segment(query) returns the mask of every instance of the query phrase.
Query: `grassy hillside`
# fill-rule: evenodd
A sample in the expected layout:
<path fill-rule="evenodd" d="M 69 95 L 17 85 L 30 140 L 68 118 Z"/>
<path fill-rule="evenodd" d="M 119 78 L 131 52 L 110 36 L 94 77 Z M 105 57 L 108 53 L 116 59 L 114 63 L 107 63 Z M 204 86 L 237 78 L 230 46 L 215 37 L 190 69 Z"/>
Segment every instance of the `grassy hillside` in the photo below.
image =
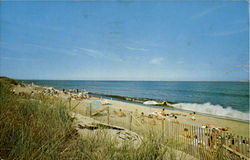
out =
<path fill-rule="evenodd" d="M 67 108 L 63 104 L 59 102 L 55 102 L 49 99 L 42 101 L 37 97 L 32 97 L 27 96 L 23 97 L 15 95 L 10 92 L 11 86 L 10 84 L 18 84 L 17 82 L 5 78 L 0 81 L 0 141 L 0 154 L 1 158 L 16 159 L 31 159 L 36 158 L 49 159 L 53 159 L 59 156 L 59 153 L 66 147 L 67 137 L 72 134 L 73 130 L 71 127 L 72 121 L 68 113 Z"/>

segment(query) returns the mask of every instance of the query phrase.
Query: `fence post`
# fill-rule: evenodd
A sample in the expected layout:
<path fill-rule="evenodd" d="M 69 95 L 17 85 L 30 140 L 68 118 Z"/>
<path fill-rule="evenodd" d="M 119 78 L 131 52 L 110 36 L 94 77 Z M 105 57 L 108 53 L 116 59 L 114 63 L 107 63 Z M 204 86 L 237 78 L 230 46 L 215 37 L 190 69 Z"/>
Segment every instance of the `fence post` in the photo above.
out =
<path fill-rule="evenodd" d="M 89 114 L 90 112 L 90 117 L 92 117 L 92 104 L 90 102 L 90 109 Z"/>
<path fill-rule="evenodd" d="M 164 140 L 164 133 L 165 135 L 164 128 L 164 118 L 162 118 L 162 140 Z"/>
<path fill-rule="evenodd" d="M 132 129 L 132 111 L 130 114 L 130 120 L 129 118 L 130 127 L 129 125 L 130 132 Z"/>
<path fill-rule="evenodd" d="M 109 105 L 108 107 L 107 110 L 108 108 L 107 115 L 107 119 L 109 125 L 110 122 L 110 118 Z"/>
<path fill-rule="evenodd" d="M 165 119 L 166 129 L 166 138 L 168 141 L 168 121 L 169 120 Z"/>

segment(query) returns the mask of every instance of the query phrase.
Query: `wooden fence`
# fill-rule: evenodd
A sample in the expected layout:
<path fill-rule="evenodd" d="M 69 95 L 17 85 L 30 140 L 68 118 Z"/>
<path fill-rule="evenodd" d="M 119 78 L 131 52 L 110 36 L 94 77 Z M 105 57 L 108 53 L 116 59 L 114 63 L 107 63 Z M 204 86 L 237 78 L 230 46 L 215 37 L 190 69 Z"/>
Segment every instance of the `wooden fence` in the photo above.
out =
<path fill-rule="evenodd" d="M 173 143 L 174 147 L 178 150 L 183 151 L 197 158 L 202 159 L 209 160 L 213 159 L 228 160 L 249 159 L 249 139 L 241 137 L 243 136 L 238 136 L 222 131 L 218 131 L 214 129 L 203 128 L 195 126 L 184 124 L 179 123 L 179 124 L 174 123 L 173 121 L 165 120 L 165 129 L 166 133 L 165 134 L 168 141 Z"/>
<path fill-rule="evenodd" d="M 161 131 L 161 135 L 163 139 L 167 139 L 168 143 L 172 143 L 174 148 L 178 150 L 182 151 L 195 157 L 199 159 L 206 160 L 211 160 L 215 159 L 224 160 L 239 160 L 243 159 L 246 160 L 250 160 L 249 143 L 250 139 L 245 137 L 234 135 L 231 133 L 223 131 L 219 131 L 214 129 L 203 128 L 186 124 L 178 123 L 178 124 L 169 119 L 163 119 L 158 121 L 157 119 L 158 127 Z M 100 110 L 95 113 L 92 113 L 93 105 L 89 105 L 86 109 L 86 115 L 99 120 L 105 122 L 109 124 L 115 124 L 138 132 L 138 129 L 140 130 L 145 129 L 145 123 L 143 124 L 141 123 L 141 119 L 133 116 L 132 112 L 125 117 L 123 122 L 119 121 L 118 123 L 114 123 L 116 118 L 110 118 L 111 112 L 108 106 Z M 108 111 L 106 115 L 99 117 L 95 117 L 91 116 L 99 112 L 104 110 Z M 138 127 L 138 123 L 141 128 L 139 128 Z"/>

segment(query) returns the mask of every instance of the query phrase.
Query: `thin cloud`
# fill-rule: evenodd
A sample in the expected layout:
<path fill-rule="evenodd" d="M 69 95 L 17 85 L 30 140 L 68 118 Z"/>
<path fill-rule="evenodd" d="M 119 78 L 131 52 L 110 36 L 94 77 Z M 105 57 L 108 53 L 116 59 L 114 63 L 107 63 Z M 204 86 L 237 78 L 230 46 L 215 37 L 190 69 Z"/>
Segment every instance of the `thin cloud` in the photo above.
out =
<path fill-rule="evenodd" d="M 99 57 L 103 57 L 104 54 L 97 50 L 86 48 L 77 48 L 81 51 L 85 51 L 80 53 L 83 53 L 96 58 Z"/>
<path fill-rule="evenodd" d="M 148 49 L 142 48 L 135 48 L 127 46 L 125 48 L 129 49 L 127 50 L 138 51 L 148 51 Z"/>
<path fill-rule="evenodd" d="M 152 64 L 161 64 L 163 62 L 164 58 L 160 57 L 159 58 L 155 58 L 151 59 L 149 63 Z"/>
<path fill-rule="evenodd" d="M 218 9 L 222 7 L 223 6 L 215 6 L 217 7 L 210 8 L 203 11 L 190 17 L 191 20 L 199 19 L 209 14 Z"/>
<path fill-rule="evenodd" d="M 247 28 L 238 30 L 230 31 L 224 31 L 215 33 L 207 34 L 210 36 L 228 36 L 240 33 L 245 32 L 249 31 L 248 30 Z"/>
<path fill-rule="evenodd" d="M 102 52 L 98 50 L 95 49 L 83 48 L 78 47 L 77 49 L 80 50 L 79 54 L 82 53 L 90 56 L 95 58 L 99 58 L 115 61 L 122 61 L 124 60 L 120 57 L 117 57 L 117 54 L 114 54 L 110 52 Z"/>

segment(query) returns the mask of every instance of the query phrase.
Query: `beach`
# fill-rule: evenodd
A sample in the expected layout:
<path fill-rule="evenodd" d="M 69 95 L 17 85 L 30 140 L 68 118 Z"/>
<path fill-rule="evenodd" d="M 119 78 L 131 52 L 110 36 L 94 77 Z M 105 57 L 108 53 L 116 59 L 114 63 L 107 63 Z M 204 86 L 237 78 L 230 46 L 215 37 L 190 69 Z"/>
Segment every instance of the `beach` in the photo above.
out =
<path fill-rule="evenodd" d="M 228 129 L 228 133 L 230 133 L 248 138 L 249 136 L 249 124 L 246 122 L 239 121 L 226 119 L 207 115 L 196 114 L 195 116 L 196 120 L 195 121 L 191 120 L 192 115 L 191 117 L 189 114 L 190 112 L 178 110 L 171 110 L 167 108 L 165 108 L 165 113 L 168 114 L 174 114 L 176 115 L 179 122 L 185 124 L 196 126 L 200 127 L 204 125 L 212 125 L 216 127 L 227 127 Z M 109 99 L 104 99 L 103 97 L 102 101 L 105 100 L 111 104 L 103 106 L 105 107 L 109 106 L 111 115 L 112 115 L 113 111 L 119 111 L 120 109 L 128 115 L 128 114 L 132 112 L 134 113 L 137 109 L 140 115 L 143 111 L 145 115 L 149 115 L 153 112 L 161 112 L 161 107 L 157 108 L 154 108 L 149 106 L 145 106 L 138 104 L 133 103 L 124 101 L 113 100 Z M 100 97 L 91 97 L 87 99 L 78 100 L 74 99 L 71 100 L 71 105 L 72 107 L 77 106 L 74 108 L 75 112 L 82 114 L 85 114 L 86 110 L 85 110 L 88 105 L 94 100 L 100 100 Z M 21 92 L 25 92 L 30 94 L 33 90 L 34 94 L 40 92 L 38 91 L 43 89 L 43 87 L 39 86 L 35 86 L 29 85 L 25 87 L 17 86 L 14 88 L 17 93 Z M 67 101 L 68 96 L 64 94 L 60 91 L 59 90 L 57 91 L 61 94 L 55 98 L 60 98 L 63 100 Z M 115 120 L 119 122 L 119 117 L 115 117 Z M 145 119 L 149 119 L 151 118 L 147 118 Z M 124 118 L 120 118 L 123 119 L 124 121 Z"/>

